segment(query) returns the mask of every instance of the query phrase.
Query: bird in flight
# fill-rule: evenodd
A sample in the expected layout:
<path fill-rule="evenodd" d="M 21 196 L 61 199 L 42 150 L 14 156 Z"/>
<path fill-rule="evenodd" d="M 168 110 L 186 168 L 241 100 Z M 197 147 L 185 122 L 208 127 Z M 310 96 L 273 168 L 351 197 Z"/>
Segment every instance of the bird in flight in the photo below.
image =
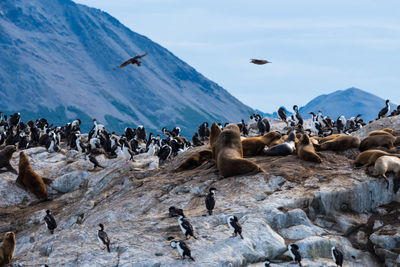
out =
<path fill-rule="evenodd" d="M 139 61 L 139 59 L 147 55 L 148 53 L 147 51 L 146 53 L 142 55 L 138 55 L 129 59 L 120 65 L 114 68 L 114 70 L 122 68 L 130 64 L 136 64 L 139 68 L 141 65 L 141 61 Z"/>
<path fill-rule="evenodd" d="M 258 59 L 249 59 L 251 60 L 250 62 L 258 65 L 262 65 L 268 63 L 273 63 L 271 62 L 266 60 Z"/>

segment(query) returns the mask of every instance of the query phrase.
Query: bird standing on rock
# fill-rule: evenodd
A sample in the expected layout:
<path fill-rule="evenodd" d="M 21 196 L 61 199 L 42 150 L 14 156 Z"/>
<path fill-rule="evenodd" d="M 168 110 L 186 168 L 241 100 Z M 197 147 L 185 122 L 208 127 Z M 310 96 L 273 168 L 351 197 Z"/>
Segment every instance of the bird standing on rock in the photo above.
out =
<path fill-rule="evenodd" d="M 107 246 L 107 250 L 110 254 L 110 240 L 107 234 L 104 230 L 104 228 L 103 224 L 99 223 L 101 224 L 97 225 L 101 228 L 98 230 L 98 234 L 97 234 L 101 249 L 104 250 Z"/>
<path fill-rule="evenodd" d="M 300 267 L 302 266 L 301 263 L 301 259 L 302 261 L 301 255 L 299 251 L 299 247 L 295 244 L 289 244 L 288 249 L 291 256 L 293 260 L 292 264 L 294 264 L 298 263 Z"/>
<path fill-rule="evenodd" d="M 187 255 L 191 260 L 195 261 L 193 257 L 191 256 L 191 252 L 187 245 L 186 245 L 184 241 L 171 241 L 170 245 L 174 248 L 177 248 L 183 260 Z"/>
<path fill-rule="evenodd" d="M 86 160 L 87 160 L 94 166 L 93 169 L 94 170 L 97 168 L 95 167 L 99 167 L 104 169 L 104 167 L 100 165 L 95 156 L 93 155 L 89 152 L 87 152 L 86 155 Z"/>
<path fill-rule="evenodd" d="M 53 216 L 52 215 L 50 210 L 46 210 L 46 217 L 45 215 L 44 220 L 48 229 L 49 229 L 51 234 L 54 234 L 54 229 L 58 228 L 57 227 L 56 221 L 55 220 Z"/>
<path fill-rule="evenodd" d="M 390 110 L 390 106 L 389 102 L 391 101 L 387 100 L 386 101 L 386 106 L 383 108 L 382 108 L 378 114 L 378 119 L 380 119 L 384 117 L 385 117 L 386 114 L 389 114 Z"/>
<path fill-rule="evenodd" d="M 211 214 L 212 216 L 212 212 L 215 206 L 215 199 L 214 199 L 216 188 L 213 187 L 209 189 L 209 195 L 208 193 L 205 199 L 205 203 L 207 210 L 210 216 Z"/>
<path fill-rule="evenodd" d="M 332 257 L 336 265 L 337 266 L 342 267 L 343 263 L 343 254 L 340 250 L 335 247 L 332 247 L 331 250 Z"/>
<path fill-rule="evenodd" d="M 235 216 L 229 216 L 227 220 L 229 226 L 233 233 L 231 237 L 235 237 L 239 234 L 241 238 L 242 239 L 243 239 L 242 232 L 242 228 L 238 221 L 238 218 Z"/>
<path fill-rule="evenodd" d="M 194 239 L 198 239 L 194 236 L 193 227 L 188 220 L 185 219 L 185 216 L 182 210 L 177 209 L 176 211 L 179 216 L 178 222 L 180 227 L 186 238 L 187 239 L 191 238 L 190 237 L 191 235 Z"/>

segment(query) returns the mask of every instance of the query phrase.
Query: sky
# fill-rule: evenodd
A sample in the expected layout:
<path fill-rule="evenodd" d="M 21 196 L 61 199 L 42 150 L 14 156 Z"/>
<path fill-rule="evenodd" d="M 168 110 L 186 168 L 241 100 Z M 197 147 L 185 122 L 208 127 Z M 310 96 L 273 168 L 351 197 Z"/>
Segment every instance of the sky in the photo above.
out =
<path fill-rule="evenodd" d="M 149 38 L 169 50 L 205 76 L 223 87 L 244 103 L 263 112 L 274 112 L 281 106 L 291 107 L 295 104 L 302 106 L 317 96 L 352 87 L 356 87 L 390 100 L 394 103 L 400 104 L 400 0 L 351 0 L 320 1 L 314 0 L 245 0 L 112 0 L 74 0 L 77 2 L 106 11 L 132 30 Z M 267 59 L 273 63 L 264 65 L 249 64 L 249 58 Z"/>

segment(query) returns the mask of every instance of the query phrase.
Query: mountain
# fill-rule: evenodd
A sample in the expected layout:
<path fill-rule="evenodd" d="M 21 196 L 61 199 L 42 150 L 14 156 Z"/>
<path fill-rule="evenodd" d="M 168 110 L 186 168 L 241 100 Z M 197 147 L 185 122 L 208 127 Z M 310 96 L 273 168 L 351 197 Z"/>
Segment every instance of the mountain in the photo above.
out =
<path fill-rule="evenodd" d="M 322 110 L 324 115 L 330 116 L 333 119 L 337 119 L 340 115 L 344 115 L 347 118 L 362 114 L 362 118 L 367 122 L 376 119 L 380 110 L 385 106 L 385 100 L 375 95 L 359 89 L 357 88 L 348 88 L 350 89 L 336 91 L 330 94 L 321 95 L 315 98 L 299 109 L 299 111 L 304 118 L 310 118 L 309 112 L 318 112 L 318 110 Z M 391 110 L 397 109 L 397 105 L 391 103 Z"/>
<path fill-rule="evenodd" d="M 94 117 L 110 129 L 119 131 L 128 125 L 135 126 L 142 123 L 147 129 L 160 131 L 161 127 L 180 126 L 186 135 L 191 135 L 203 121 L 239 121 L 253 113 L 252 109 L 242 103 L 217 84 L 206 78 L 166 49 L 147 38 L 130 30 L 113 17 L 100 10 L 75 3 L 69 0 L 0 0 L 0 110 L 7 113 L 19 111 L 24 121 L 44 116 L 58 125 L 78 117 L 82 120 L 84 130 L 90 128 Z M 112 69 L 131 57 L 148 51 L 148 56 L 142 57 L 142 67 L 130 66 L 116 70 Z"/>

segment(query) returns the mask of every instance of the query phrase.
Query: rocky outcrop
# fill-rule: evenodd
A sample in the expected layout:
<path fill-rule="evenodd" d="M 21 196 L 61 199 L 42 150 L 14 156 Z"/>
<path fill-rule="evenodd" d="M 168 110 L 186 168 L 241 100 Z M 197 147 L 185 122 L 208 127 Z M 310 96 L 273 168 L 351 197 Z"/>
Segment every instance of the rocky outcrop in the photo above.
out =
<path fill-rule="evenodd" d="M 170 239 L 184 239 L 176 218 L 168 218 L 168 207 L 173 206 L 183 209 L 188 220 L 192 223 L 197 240 L 192 239 L 185 241 L 191 250 L 197 266 L 260 266 L 267 257 L 273 261 L 273 266 L 291 266 L 286 248 L 289 243 L 297 243 L 304 258 L 303 266 L 333 266 L 330 251 L 331 246 L 340 247 L 344 254 L 346 266 L 396 266 L 399 262 L 400 195 L 394 192 L 393 177 L 389 175 L 389 189 L 383 179 L 369 176 L 364 169 L 356 169 L 350 164 L 358 153 L 356 149 L 338 153 L 327 151 L 320 152 L 324 162 L 317 164 L 301 161 L 294 155 L 283 157 L 256 157 L 250 158 L 266 171 L 257 175 L 239 176 L 222 179 L 216 171 L 215 166 L 208 164 L 193 170 L 178 173 L 172 172 L 187 156 L 206 147 L 199 147 L 190 150 L 159 167 L 156 158 L 141 155 L 134 158 L 135 162 L 126 164 L 125 160 L 97 158 L 106 168 L 93 171 L 82 155 L 71 152 L 47 153 L 43 148 L 34 148 L 24 151 L 30 158 L 33 169 L 42 176 L 51 180 L 48 186 L 51 201 L 37 203 L 35 196 L 15 185 L 16 174 L 0 173 L 0 234 L 9 231 L 15 231 L 17 244 L 13 266 L 48 264 L 50 266 L 194 266 L 191 261 L 181 260 L 178 252 L 170 247 Z M 99 248 L 96 235 L 99 223 L 103 223 L 111 241 L 111 254 Z M 216 207 L 212 216 L 207 216 L 203 198 L 210 187 L 217 187 Z M 243 239 L 230 237 L 232 233 L 226 223 L 229 215 L 236 215 L 243 228 Z M 43 221 L 46 209 L 50 209 L 59 224 L 53 236 L 49 233 Z M 14 156 L 11 162 L 13 166 L 18 166 L 18 157 Z"/>

